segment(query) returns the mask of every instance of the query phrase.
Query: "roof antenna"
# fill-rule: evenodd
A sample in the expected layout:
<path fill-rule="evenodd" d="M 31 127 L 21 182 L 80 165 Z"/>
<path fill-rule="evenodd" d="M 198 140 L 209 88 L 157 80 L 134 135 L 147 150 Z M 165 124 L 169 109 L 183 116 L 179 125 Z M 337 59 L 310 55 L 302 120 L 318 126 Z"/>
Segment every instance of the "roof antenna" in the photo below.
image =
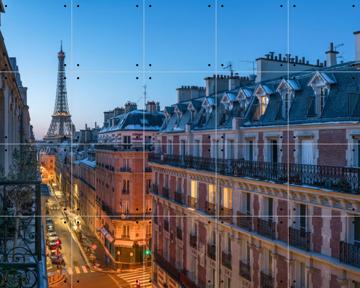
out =
<path fill-rule="evenodd" d="M 61 42 L 61 48 L 60 52 L 63 52 L 62 39 Z"/>
<path fill-rule="evenodd" d="M 233 77 L 234 72 L 232 62 L 228 62 L 230 63 L 225 67 L 223 68 L 224 70 L 227 69 L 230 71 L 230 76 Z"/>

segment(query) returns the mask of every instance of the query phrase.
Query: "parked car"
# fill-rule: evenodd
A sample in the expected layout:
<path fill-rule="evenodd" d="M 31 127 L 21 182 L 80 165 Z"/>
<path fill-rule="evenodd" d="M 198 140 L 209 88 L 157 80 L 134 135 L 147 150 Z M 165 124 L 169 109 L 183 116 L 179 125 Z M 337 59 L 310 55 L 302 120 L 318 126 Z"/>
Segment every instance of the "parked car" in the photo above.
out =
<path fill-rule="evenodd" d="M 59 239 L 55 241 L 50 241 L 49 240 L 48 245 L 50 249 L 50 250 L 54 250 L 61 249 L 61 242 Z"/>
<path fill-rule="evenodd" d="M 64 265 L 65 263 L 63 257 L 61 253 L 52 252 L 49 257 L 51 259 L 51 263 L 53 264 L 60 265 Z"/>
<path fill-rule="evenodd" d="M 55 231 L 51 231 L 47 233 L 47 238 L 53 237 L 57 237 L 57 232 Z"/>

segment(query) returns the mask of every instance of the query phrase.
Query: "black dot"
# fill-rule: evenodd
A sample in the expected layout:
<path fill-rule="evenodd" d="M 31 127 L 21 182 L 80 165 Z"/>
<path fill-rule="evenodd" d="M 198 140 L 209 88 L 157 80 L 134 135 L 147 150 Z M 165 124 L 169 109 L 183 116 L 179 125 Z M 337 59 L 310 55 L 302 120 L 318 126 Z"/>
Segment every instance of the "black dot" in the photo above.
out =
<path fill-rule="evenodd" d="M 353 3 L 352 7 L 354 8 L 355 6 Z"/>
<path fill-rule="evenodd" d="M 149 64 L 150 68 L 152 65 L 153 64 Z"/>
<path fill-rule="evenodd" d="M 66 79 L 66 77 L 63 78 Z"/>
<path fill-rule="evenodd" d="M 151 78 L 153 77 L 149 77 L 149 80 L 153 79 Z"/>
<path fill-rule="evenodd" d="M 64 7 L 66 8 L 67 6 L 65 3 Z"/>
<path fill-rule="evenodd" d="M 5 4 L 5 7 L 7 7 L 7 4 Z"/>
<path fill-rule="evenodd" d="M 139 78 L 140 77 L 136 77 L 137 81 Z"/>
<path fill-rule="evenodd" d="M 209 68 L 211 65 L 212 64 L 208 64 Z"/>
<path fill-rule="evenodd" d="M 137 9 L 139 6 L 140 5 L 136 5 Z"/>
<path fill-rule="evenodd" d="M 221 5 L 222 9 L 224 6 L 222 3 Z"/>
<path fill-rule="evenodd" d="M 66 67 L 66 64 L 64 64 L 64 67 Z"/>
<path fill-rule="evenodd" d="M 136 67 L 140 66 L 138 65 L 140 64 L 136 64 Z"/>
<path fill-rule="evenodd" d="M 80 79 L 80 77 L 77 77 L 77 79 Z"/>
<path fill-rule="evenodd" d="M 283 64 L 280 64 L 280 66 L 283 66 Z"/>
<path fill-rule="evenodd" d="M 81 65 L 77 64 L 77 68 L 78 67 Z"/>
<path fill-rule="evenodd" d="M 221 64 L 222 67 L 224 67 L 224 64 Z"/>
<path fill-rule="evenodd" d="M 208 7 L 210 8 L 211 6 L 209 3 Z"/>
<path fill-rule="evenodd" d="M 149 5 L 150 9 L 152 6 L 153 5 Z"/>
<path fill-rule="evenodd" d="M 283 6 L 281 3 L 280 7 L 282 8 Z"/>
<path fill-rule="evenodd" d="M 79 4 L 76 6 L 79 7 Z"/>
<path fill-rule="evenodd" d="M 293 7 L 295 8 L 296 6 L 294 3 Z"/>

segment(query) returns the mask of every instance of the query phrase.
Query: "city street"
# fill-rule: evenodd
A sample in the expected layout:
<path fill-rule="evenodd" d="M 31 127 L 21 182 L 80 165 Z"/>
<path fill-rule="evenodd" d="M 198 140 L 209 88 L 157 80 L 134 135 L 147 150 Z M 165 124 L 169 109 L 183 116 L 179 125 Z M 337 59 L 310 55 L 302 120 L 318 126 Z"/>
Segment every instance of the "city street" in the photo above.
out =
<path fill-rule="evenodd" d="M 65 264 L 65 265 L 61 271 L 57 269 L 56 265 L 52 265 L 52 267 L 48 267 L 48 272 L 60 275 L 63 274 L 62 280 L 51 286 L 54 287 L 62 287 L 66 288 L 73 287 L 84 287 L 89 288 L 94 287 L 99 287 L 120 288 L 118 287 L 131 288 L 136 287 L 147 288 L 152 287 L 151 282 L 151 267 L 133 269 L 119 272 L 120 271 L 98 271 L 93 267 L 89 267 L 81 252 L 80 245 L 76 238 L 75 233 L 71 231 L 69 220 L 64 216 L 63 209 L 59 204 L 61 201 L 57 197 L 53 196 L 49 199 L 49 215 L 52 219 L 58 236 L 61 241 L 61 251 Z"/>

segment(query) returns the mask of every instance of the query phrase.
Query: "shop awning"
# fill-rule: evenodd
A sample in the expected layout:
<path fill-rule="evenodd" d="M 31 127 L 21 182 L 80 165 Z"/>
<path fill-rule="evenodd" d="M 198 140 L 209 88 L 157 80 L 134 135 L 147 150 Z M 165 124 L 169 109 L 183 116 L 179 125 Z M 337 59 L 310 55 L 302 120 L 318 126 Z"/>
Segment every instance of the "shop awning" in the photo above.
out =
<path fill-rule="evenodd" d="M 140 246 L 144 246 L 148 243 L 144 240 L 139 240 L 141 241 L 137 241 L 137 244 Z"/>
<path fill-rule="evenodd" d="M 128 248 L 132 248 L 134 243 L 133 241 L 129 240 L 122 240 L 116 239 L 114 243 L 114 246 L 119 246 Z"/>

